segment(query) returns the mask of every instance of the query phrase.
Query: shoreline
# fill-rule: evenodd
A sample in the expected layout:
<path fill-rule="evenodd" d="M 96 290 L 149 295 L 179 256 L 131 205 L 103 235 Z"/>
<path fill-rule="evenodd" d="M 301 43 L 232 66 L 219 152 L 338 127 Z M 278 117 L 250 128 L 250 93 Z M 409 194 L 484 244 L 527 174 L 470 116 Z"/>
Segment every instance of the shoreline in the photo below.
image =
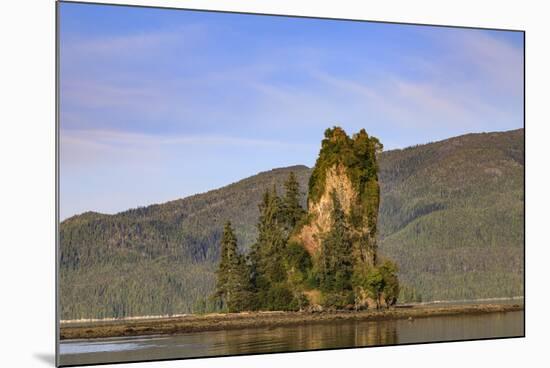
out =
<path fill-rule="evenodd" d="M 421 306 L 417 305 L 378 310 L 322 312 L 318 313 L 304 312 L 285 312 L 281 311 L 194 315 L 187 315 L 150 319 L 115 320 L 87 323 L 61 323 L 60 330 L 60 340 L 66 340 L 161 335 L 170 335 L 197 332 L 253 328 L 272 328 L 304 324 L 328 323 L 346 320 L 367 321 L 376 321 L 423 318 L 470 314 L 468 315 L 522 311 L 525 307 L 521 304 L 461 304 L 445 306 Z"/>
<path fill-rule="evenodd" d="M 407 308 L 413 306 L 419 307 L 424 306 L 429 306 L 462 305 L 485 304 L 504 304 L 502 302 L 508 302 L 510 303 L 516 301 L 520 304 L 523 304 L 524 296 L 515 296 L 513 297 L 500 297 L 471 299 L 465 299 L 437 300 L 422 302 L 414 302 L 402 304 L 397 304 L 394 308 Z M 178 314 L 166 315 L 145 315 L 137 316 L 97 318 L 90 318 L 63 320 L 59 321 L 61 325 L 74 325 L 91 324 L 109 322 L 116 322 L 138 320 L 155 320 L 171 318 L 197 316 L 197 314 L 189 313 L 176 313 Z M 284 313 L 280 311 L 265 311 L 263 312 L 256 312 L 259 313 Z M 212 315 L 217 313 L 211 313 Z"/>

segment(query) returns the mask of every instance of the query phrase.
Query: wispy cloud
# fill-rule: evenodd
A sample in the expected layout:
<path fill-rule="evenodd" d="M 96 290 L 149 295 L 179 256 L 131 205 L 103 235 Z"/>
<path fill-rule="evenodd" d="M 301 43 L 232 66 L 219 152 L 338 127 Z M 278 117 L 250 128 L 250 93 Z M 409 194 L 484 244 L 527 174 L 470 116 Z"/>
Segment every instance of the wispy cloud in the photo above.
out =
<path fill-rule="evenodd" d="M 379 137 L 387 148 L 396 148 L 475 131 L 505 130 L 520 127 L 522 122 L 523 54 L 519 38 L 493 32 L 437 28 L 401 27 L 396 25 L 309 22 L 278 18 L 235 17 L 218 13 L 203 17 L 193 13 L 180 12 L 172 18 L 147 16 L 147 22 L 137 12 L 126 15 L 122 24 L 104 21 L 107 27 L 97 27 L 95 19 L 79 19 L 84 25 L 62 25 L 61 72 L 61 154 L 64 189 L 74 202 L 85 188 L 97 195 L 93 201 L 109 201 L 98 194 L 101 188 L 125 193 L 129 181 L 143 182 L 144 172 L 154 176 L 146 183 L 157 192 L 146 199 L 149 188 L 143 187 L 135 203 L 156 201 L 169 193 L 191 193 L 227 183 L 262 170 L 289 164 L 314 164 L 323 130 L 337 123 L 352 132 L 362 128 Z M 105 183 L 93 185 L 94 178 L 101 178 Z M 80 210 L 92 202 L 79 203 Z M 124 206 L 133 201 L 129 194 Z"/>
<path fill-rule="evenodd" d="M 76 142 L 80 143 L 87 142 L 99 146 L 121 147 L 134 146 L 138 148 L 154 147 L 172 145 L 202 145 L 206 144 L 217 145 L 251 146 L 254 147 L 271 147 L 286 148 L 300 146 L 303 144 L 296 144 L 282 141 L 222 136 L 195 136 L 169 135 L 165 136 L 159 135 L 134 133 L 121 131 L 97 130 L 64 130 L 61 135 L 61 139 L 67 142 Z"/>
<path fill-rule="evenodd" d="M 105 35 L 94 36 L 84 35 L 76 35 L 68 34 L 61 45 L 62 57 L 71 60 L 82 60 L 88 58 L 98 62 L 100 58 L 113 59 L 113 57 L 120 58 L 134 58 L 137 56 L 145 56 L 156 57 L 152 53 L 161 49 L 188 47 L 192 47 L 204 41 L 207 36 L 207 32 L 206 28 L 198 24 L 188 24 L 145 31 L 131 32 L 125 34 Z"/>
<path fill-rule="evenodd" d="M 507 93 L 515 94 L 521 94 L 523 89 L 523 49 L 490 35 L 479 32 L 475 33 L 465 33 L 460 36 L 457 42 L 463 50 L 462 55 L 462 60 L 467 60 L 473 64 L 478 68 L 477 76 L 481 78 L 485 77 L 490 80 L 496 87 L 505 88 Z"/>
<path fill-rule="evenodd" d="M 61 134 L 61 156 L 62 162 L 68 165 L 80 165 L 84 159 L 89 164 L 94 161 L 101 164 L 106 160 L 111 161 L 120 159 L 124 160 L 139 159 L 147 161 L 160 158 L 166 150 L 181 150 L 191 152 L 201 152 L 205 150 L 242 149 L 248 148 L 263 151 L 267 150 L 273 153 L 291 150 L 309 149 L 314 147 L 306 143 L 298 143 L 241 137 L 197 135 L 166 135 L 135 133 L 123 131 L 103 130 L 63 130 Z"/>
<path fill-rule="evenodd" d="M 163 91 L 157 89 L 151 86 L 130 86 L 121 84 L 104 82 L 93 80 L 87 80 L 83 78 L 78 80 L 71 80 L 63 83 L 63 98 L 62 103 L 73 104 L 83 107 L 90 108 L 125 108 L 123 107 L 150 109 L 155 108 L 156 104 L 163 99 Z"/>

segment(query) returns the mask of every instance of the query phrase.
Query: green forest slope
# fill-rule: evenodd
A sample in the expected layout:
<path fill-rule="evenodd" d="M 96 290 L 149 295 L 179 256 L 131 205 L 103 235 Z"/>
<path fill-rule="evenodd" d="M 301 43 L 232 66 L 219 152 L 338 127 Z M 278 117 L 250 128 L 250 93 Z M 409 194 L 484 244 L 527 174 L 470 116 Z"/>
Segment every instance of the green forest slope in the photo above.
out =
<path fill-rule="evenodd" d="M 400 268 L 400 280 L 404 285 L 413 287 L 423 300 L 448 300 L 516 296 L 523 295 L 524 193 L 524 130 L 501 133 L 470 134 L 435 143 L 383 153 L 380 163 L 381 201 L 379 231 L 381 252 L 396 261 Z"/>
<path fill-rule="evenodd" d="M 424 145 L 381 153 L 379 158 L 380 170 L 381 202 L 379 222 L 379 238 L 380 252 L 396 261 L 400 267 L 400 280 L 405 286 L 402 300 L 418 299 L 431 300 L 514 296 L 523 294 L 523 156 L 523 129 L 502 133 L 471 134 Z M 200 300 L 213 292 L 215 281 L 214 271 L 219 258 L 219 243 L 224 221 L 230 220 L 235 228 L 240 247 L 246 252 L 256 237 L 256 224 L 261 196 L 266 189 L 276 185 L 279 190 L 291 171 L 295 173 L 304 194 L 303 203 L 311 170 L 304 166 L 295 166 L 261 173 L 220 189 L 165 203 L 126 211 L 115 215 L 106 215 L 90 212 L 67 219 L 61 223 L 60 277 L 61 317 L 65 319 L 192 312 Z"/>
<path fill-rule="evenodd" d="M 129 210 L 115 215 L 106 215 L 90 212 L 67 219 L 60 225 L 60 290 L 62 319 L 66 319 L 134 315 L 149 315 L 191 312 L 199 300 L 211 294 L 215 285 L 215 271 L 219 259 L 220 243 L 224 222 L 230 219 L 235 229 L 241 247 L 245 252 L 256 239 L 256 224 L 259 214 L 258 205 L 266 188 L 276 186 L 281 193 L 282 186 L 291 171 L 295 172 L 298 182 L 305 193 L 310 171 L 305 165 L 267 171 L 219 189 L 162 204 Z"/>

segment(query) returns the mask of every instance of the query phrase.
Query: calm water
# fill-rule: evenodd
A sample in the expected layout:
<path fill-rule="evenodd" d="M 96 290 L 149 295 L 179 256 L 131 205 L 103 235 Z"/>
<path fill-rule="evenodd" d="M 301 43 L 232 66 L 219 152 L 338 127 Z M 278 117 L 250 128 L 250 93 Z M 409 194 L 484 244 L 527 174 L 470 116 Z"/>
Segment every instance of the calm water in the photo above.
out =
<path fill-rule="evenodd" d="M 432 317 L 410 321 L 405 320 L 369 322 L 345 321 L 268 329 L 251 329 L 194 333 L 170 336 L 139 338 L 120 338 L 89 341 L 63 342 L 60 346 L 61 364 L 65 365 L 160 359 L 183 358 L 258 353 L 349 347 L 357 347 L 452 340 L 523 336 L 524 332 L 524 312 L 493 313 L 475 316 L 469 315 L 445 317 Z"/>

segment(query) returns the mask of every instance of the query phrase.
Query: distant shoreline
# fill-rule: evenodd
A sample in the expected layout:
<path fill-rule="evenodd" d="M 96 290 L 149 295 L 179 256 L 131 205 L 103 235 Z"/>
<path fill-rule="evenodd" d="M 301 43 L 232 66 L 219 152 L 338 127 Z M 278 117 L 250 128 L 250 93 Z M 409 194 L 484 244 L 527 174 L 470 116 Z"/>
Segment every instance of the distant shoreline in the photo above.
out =
<path fill-rule="evenodd" d="M 425 318 L 432 317 L 471 314 L 469 315 L 518 311 L 524 310 L 523 304 L 459 304 L 446 306 L 420 305 L 413 305 L 381 310 L 323 312 L 319 313 L 297 312 L 247 312 L 222 314 L 186 315 L 156 318 L 140 318 L 120 320 L 107 320 L 92 322 L 61 322 L 60 335 L 61 340 L 86 339 L 117 337 L 164 335 L 209 331 L 252 328 L 273 328 L 293 325 L 334 322 L 346 320 L 374 321 Z"/>

